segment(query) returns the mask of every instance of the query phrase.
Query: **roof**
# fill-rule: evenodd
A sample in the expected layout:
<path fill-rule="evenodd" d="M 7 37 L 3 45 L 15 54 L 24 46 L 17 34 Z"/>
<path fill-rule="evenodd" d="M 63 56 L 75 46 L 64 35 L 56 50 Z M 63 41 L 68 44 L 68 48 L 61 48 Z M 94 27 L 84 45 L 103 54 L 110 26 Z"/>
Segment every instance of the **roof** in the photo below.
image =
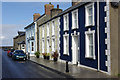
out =
<path fill-rule="evenodd" d="M 23 29 L 26 29 L 32 26 L 34 23 L 35 22 L 45 15 L 44 13 L 43 15 L 42 15 L 39 17 L 33 22 Z"/>
<path fill-rule="evenodd" d="M 62 15 L 63 15 L 79 7 L 87 3 L 90 3 L 88 2 L 79 2 L 81 3 L 76 4 L 78 5 L 72 6 L 69 8 L 63 11 L 56 16 L 50 19 L 43 23 L 43 24 L 39 25 L 40 26 L 54 19 L 61 16 Z"/>
<path fill-rule="evenodd" d="M 35 23 L 33 22 L 26 27 L 23 29 L 26 29 L 30 27 Z"/>
<path fill-rule="evenodd" d="M 23 31 L 18 31 L 18 35 L 24 35 L 26 33 Z"/>
<path fill-rule="evenodd" d="M 18 31 L 18 35 L 13 38 L 15 39 L 21 36 L 25 36 L 25 32 L 23 31 Z"/>
<path fill-rule="evenodd" d="M 58 16 L 60 16 L 73 10 L 89 2 L 79 2 L 81 3 L 76 4 L 78 5 L 72 6 L 69 8 L 58 14 Z"/>
<path fill-rule="evenodd" d="M 19 42 L 17 43 L 19 44 L 25 44 L 25 41 L 21 41 Z"/>

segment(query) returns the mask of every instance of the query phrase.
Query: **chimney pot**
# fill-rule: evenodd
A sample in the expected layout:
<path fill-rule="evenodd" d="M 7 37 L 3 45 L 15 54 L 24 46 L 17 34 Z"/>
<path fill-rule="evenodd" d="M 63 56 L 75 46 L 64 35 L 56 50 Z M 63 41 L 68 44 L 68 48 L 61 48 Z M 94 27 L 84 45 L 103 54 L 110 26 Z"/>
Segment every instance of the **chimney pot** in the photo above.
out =
<path fill-rule="evenodd" d="M 37 20 L 40 16 L 40 14 L 38 13 L 34 13 L 33 17 L 33 21 Z"/>
<path fill-rule="evenodd" d="M 51 15 L 51 11 L 50 10 L 54 8 L 54 5 L 51 4 L 51 1 L 49 4 L 45 4 L 44 8 L 45 6 L 45 14 L 47 15 Z"/>

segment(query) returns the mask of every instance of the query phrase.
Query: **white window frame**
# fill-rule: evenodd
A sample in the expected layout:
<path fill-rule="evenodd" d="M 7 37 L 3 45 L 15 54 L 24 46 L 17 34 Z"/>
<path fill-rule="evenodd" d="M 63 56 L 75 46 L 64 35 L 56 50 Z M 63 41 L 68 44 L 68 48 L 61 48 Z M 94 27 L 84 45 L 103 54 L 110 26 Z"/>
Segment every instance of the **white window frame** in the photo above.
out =
<path fill-rule="evenodd" d="M 21 45 L 22 49 L 25 49 L 25 45 L 23 44 Z"/>
<path fill-rule="evenodd" d="M 32 40 L 31 45 L 31 51 L 34 52 L 34 42 Z M 33 42 L 33 46 L 32 44 Z"/>
<path fill-rule="evenodd" d="M 47 36 L 49 36 L 49 29 L 50 25 L 51 24 L 47 23 Z"/>
<path fill-rule="evenodd" d="M 53 19 L 52 24 L 52 35 L 55 35 L 55 21 Z M 53 23 L 54 21 L 54 25 Z"/>
<path fill-rule="evenodd" d="M 50 43 L 49 39 L 47 39 L 47 53 L 49 53 L 49 43 Z"/>
<path fill-rule="evenodd" d="M 44 40 L 42 40 L 42 53 L 44 53 L 45 52 L 44 47 L 45 47 Z"/>
<path fill-rule="evenodd" d="M 69 30 L 69 13 L 68 13 L 63 16 L 64 18 L 64 31 L 67 30 Z M 65 17 L 67 17 L 67 21 L 65 21 Z M 67 22 L 67 27 L 66 25 Z"/>
<path fill-rule="evenodd" d="M 43 24 L 42 29 L 42 36 L 44 39 L 44 34 L 45 30 L 44 32 L 45 26 Z"/>
<path fill-rule="evenodd" d="M 55 38 L 53 38 L 52 41 L 52 52 L 55 52 Z M 54 39 L 54 43 L 53 41 Z"/>
<path fill-rule="evenodd" d="M 90 28 L 88 32 L 87 30 L 85 33 L 85 50 L 86 54 L 85 52 L 85 58 L 95 59 L 93 60 L 97 59 L 95 57 L 95 30 L 92 30 L 91 32 Z M 89 41 L 88 36 L 89 34 L 93 34 L 93 56 L 90 55 L 89 50 Z"/>
<path fill-rule="evenodd" d="M 77 9 L 73 11 L 72 12 L 72 29 L 74 29 L 78 28 L 78 9 Z M 75 11 L 77 14 L 77 26 L 75 26 L 74 19 L 75 19 L 74 16 Z"/>
<path fill-rule="evenodd" d="M 85 6 L 85 24 L 86 28 L 88 26 L 94 26 L 95 24 L 95 20 L 94 15 L 95 17 L 94 13 L 95 15 L 94 10 L 94 3 L 91 3 Z M 93 12 L 92 17 L 92 22 L 93 23 L 89 24 L 89 17 L 88 19 L 89 15 L 88 11 L 90 7 L 91 5 L 92 7 L 92 14 Z"/>
<path fill-rule="evenodd" d="M 63 54 L 68 55 L 69 55 L 69 38 L 69 34 L 64 34 L 63 37 L 63 41 L 64 39 L 63 44 L 64 49 L 63 52 L 64 50 Z M 67 43 L 65 43 L 65 37 L 68 37 L 68 39 Z M 68 45 L 67 47 L 68 47 L 68 52 L 67 54 L 67 50 L 66 52 L 67 48 L 65 46 Z"/>

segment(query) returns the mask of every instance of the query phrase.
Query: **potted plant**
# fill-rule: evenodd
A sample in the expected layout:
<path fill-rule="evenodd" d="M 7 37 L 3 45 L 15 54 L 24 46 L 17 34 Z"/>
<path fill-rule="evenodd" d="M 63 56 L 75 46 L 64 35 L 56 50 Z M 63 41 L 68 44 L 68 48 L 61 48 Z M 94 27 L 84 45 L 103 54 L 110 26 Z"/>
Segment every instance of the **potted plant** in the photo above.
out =
<path fill-rule="evenodd" d="M 42 53 L 44 58 L 45 60 L 46 58 L 47 53 Z"/>
<path fill-rule="evenodd" d="M 50 53 L 47 53 L 46 58 L 48 61 L 50 57 Z"/>
<path fill-rule="evenodd" d="M 38 51 L 34 53 L 38 59 L 40 54 Z"/>
<path fill-rule="evenodd" d="M 54 60 L 54 62 L 56 62 L 58 58 L 58 54 L 57 49 L 52 56 Z"/>

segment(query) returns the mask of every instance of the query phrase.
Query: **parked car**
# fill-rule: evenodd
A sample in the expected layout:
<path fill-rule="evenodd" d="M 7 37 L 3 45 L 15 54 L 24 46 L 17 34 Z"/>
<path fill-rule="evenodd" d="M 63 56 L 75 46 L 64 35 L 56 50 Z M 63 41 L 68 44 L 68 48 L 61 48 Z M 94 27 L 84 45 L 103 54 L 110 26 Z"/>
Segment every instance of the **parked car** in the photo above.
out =
<path fill-rule="evenodd" d="M 27 60 L 27 55 L 23 52 L 25 51 L 19 50 L 15 50 L 12 55 L 12 59 L 15 60 Z"/>
<path fill-rule="evenodd" d="M 10 48 L 7 52 L 7 56 L 9 56 L 10 51 L 11 53 Z"/>
<path fill-rule="evenodd" d="M 8 55 L 10 57 L 12 57 L 12 55 L 14 51 L 14 49 L 10 49 L 10 51 Z"/>

